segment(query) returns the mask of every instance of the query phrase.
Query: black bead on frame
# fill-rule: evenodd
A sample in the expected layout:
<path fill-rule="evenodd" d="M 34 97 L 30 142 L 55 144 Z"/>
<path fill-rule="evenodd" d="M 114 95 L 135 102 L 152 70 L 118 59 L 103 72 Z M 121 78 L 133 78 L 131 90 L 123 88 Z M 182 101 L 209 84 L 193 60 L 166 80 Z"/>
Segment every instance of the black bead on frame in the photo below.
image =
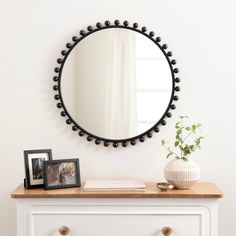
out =
<path fill-rule="evenodd" d="M 175 94 L 180 91 L 180 87 L 175 85 L 180 83 L 180 78 L 176 75 L 179 73 L 179 69 L 176 67 L 177 61 L 172 58 L 173 54 L 168 48 L 169 48 L 167 44 L 163 43 L 160 36 L 155 36 L 154 31 L 148 31 L 147 27 L 143 26 L 139 26 L 136 22 L 131 24 L 126 20 L 122 22 L 116 19 L 114 22 L 107 20 L 103 23 L 99 22 L 94 26 L 89 25 L 86 30 L 81 30 L 77 36 L 73 36 L 71 42 L 66 43 L 64 48 L 61 52 L 61 57 L 57 59 L 57 66 L 53 69 L 56 74 L 53 78 L 53 82 L 56 83 L 53 87 L 53 91 L 57 93 L 53 95 L 56 101 L 56 105 L 59 110 L 62 117 L 65 117 L 67 125 L 72 125 L 72 130 L 76 132 L 81 137 L 85 136 L 88 142 L 95 140 L 93 143 L 97 145 L 103 144 L 104 147 L 112 146 L 113 148 L 132 146 L 136 145 L 138 141 L 142 143 L 147 139 L 152 137 L 153 133 L 158 133 L 161 126 L 165 126 L 167 122 L 166 120 L 172 116 L 170 110 L 174 110 L 176 108 L 175 102 L 180 98 Z M 61 77 L 63 68 L 66 60 L 70 53 L 77 44 L 85 38 L 91 34 L 101 30 L 107 29 L 108 28 L 122 28 L 134 31 L 139 33 L 145 36 L 155 43 L 163 53 L 169 65 L 171 71 L 172 77 L 172 92 L 170 100 L 164 113 L 161 118 L 157 121 L 155 125 L 143 133 L 133 137 L 125 139 L 109 139 L 102 137 L 97 136 L 93 134 L 86 130 L 78 124 L 71 116 L 66 107 L 64 103 L 62 94 L 61 89 Z"/>

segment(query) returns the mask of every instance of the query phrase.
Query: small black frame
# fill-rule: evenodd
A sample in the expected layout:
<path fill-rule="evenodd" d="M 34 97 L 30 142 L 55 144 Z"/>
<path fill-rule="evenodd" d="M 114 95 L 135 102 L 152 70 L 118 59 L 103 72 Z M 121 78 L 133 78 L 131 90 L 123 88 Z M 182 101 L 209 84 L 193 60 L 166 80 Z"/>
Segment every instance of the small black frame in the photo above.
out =
<path fill-rule="evenodd" d="M 25 150 L 24 153 L 25 174 L 25 186 L 27 189 L 40 188 L 44 186 L 43 173 L 43 162 L 42 158 L 45 158 L 45 160 L 52 160 L 52 150 L 50 149 L 42 149 L 38 150 Z M 39 165 L 37 167 L 38 178 L 34 178 L 34 173 L 33 165 L 35 164 Z M 41 159 L 39 163 L 37 159 Z M 42 178 L 39 177 L 42 176 Z M 33 160 L 34 158 L 34 162 Z"/>
<path fill-rule="evenodd" d="M 53 189 L 59 189 L 68 188 L 79 187 L 81 186 L 80 173 L 79 159 L 78 158 L 75 158 L 71 159 L 65 159 L 46 161 L 44 163 L 44 187 L 46 190 Z M 73 184 L 61 183 L 60 178 L 61 178 L 66 180 L 65 173 L 66 173 L 65 171 L 63 175 L 61 170 L 61 172 L 59 172 L 59 168 L 60 168 L 62 164 L 66 164 L 68 163 L 74 163 L 75 169 L 75 175 L 69 177 L 73 177 L 75 181 Z M 53 172 L 57 167 L 57 173 L 52 173 L 51 177 L 57 175 L 55 180 L 59 182 L 58 183 L 54 185 L 50 185 L 49 180 L 50 176 L 48 172 L 48 168 L 53 165 L 58 165 L 54 168 Z M 64 169 L 66 167 L 63 167 L 63 171 Z"/>
<path fill-rule="evenodd" d="M 113 23 L 107 20 L 103 24 L 99 22 L 94 26 L 88 26 L 86 30 L 81 30 L 78 36 L 73 36 L 71 41 L 65 44 L 66 48 L 61 51 L 61 57 L 56 60 L 58 65 L 54 68 L 54 72 L 57 74 L 53 77 L 53 81 L 57 84 L 53 85 L 53 89 L 56 93 L 53 98 L 57 101 L 56 107 L 61 110 L 60 115 L 66 118 L 66 124 L 72 126 L 72 130 L 78 133 L 79 136 L 85 136 L 89 142 L 94 141 L 95 145 L 103 144 L 106 148 L 111 144 L 115 149 L 119 146 L 126 147 L 130 144 L 131 146 L 136 145 L 137 141 L 144 142 L 146 138 L 150 138 L 153 136 L 153 132 L 158 133 L 160 129 L 160 126 L 165 126 L 167 122 L 166 120 L 172 116 L 170 110 L 174 110 L 176 107 L 175 102 L 179 100 L 179 97 L 175 94 L 180 91 L 180 87 L 175 84 L 180 82 L 180 78 L 176 75 L 179 73 L 179 69 L 176 66 L 177 61 L 172 58 L 173 52 L 168 50 L 168 45 L 162 42 L 161 37 L 155 35 L 154 31 L 148 31 L 146 26 L 141 27 L 136 23 L 131 24 L 126 20 L 122 22 L 116 19 Z M 164 113 L 160 119 L 149 129 L 141 134 L 130 138 L 122 139 L 110 139 L 98 136 L 89 132 L 79 125 L 72 117 L 68 111 L 64 103 L 62 95 L 61 86 L 61 77 L 63 68 L 66 60 L 68 56 L 73 49 L 78 43 L 91 34 L 101 30 L 107 29 L 108 28 L 122 28 L 134 31 L 140 33 L 148 38 L 156 44 L 156 46 L 160 48 L 166 58 L 170 68 L 172 76 L 172 92 L 170 100 Z"/>

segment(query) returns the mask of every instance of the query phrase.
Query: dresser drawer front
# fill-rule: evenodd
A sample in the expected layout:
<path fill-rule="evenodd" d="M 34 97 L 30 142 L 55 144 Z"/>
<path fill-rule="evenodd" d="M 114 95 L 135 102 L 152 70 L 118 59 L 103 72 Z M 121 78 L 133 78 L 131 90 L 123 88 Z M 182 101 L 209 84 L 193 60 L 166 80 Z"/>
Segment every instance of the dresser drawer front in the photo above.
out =
<path fill-rule="evenodd" d="M 186 236 L 201 236 L 201 221 L 200 216 L 196 215 L 195 216 L 183 215 L 141 215 L 123 214 L 119 215 L 115 214 L 99 215 L 58 215 L 56 214 L 51 216 L 43 215 L 35 217 L 33 228 L 33 236 L 58 236 L 58 230 L 62 225 L 66 225 L 71 231 L 69 235 L 74 236 L 134 236 L 157 236 L 162 235 L 161 231 L 164 226 L 168 226 L 172 228 L 173 232 L 173 235 Z"/>
<path fill-rule="evenodd" d="M 118 208 L 114 206 L 91 206 L 76 206 L 59 209 L 58 208 L 39 207 L 28 211 L 29 222 L 31 222 L 28 228 L 28 236 L 59 236 L 58 229 L 63 225 L 70 227 L 70 236 L 152 236 L 159 236 L 163 235 L 161 231 L 163 227 L 168 226 L 172 228 L 173 232 L 171 235 L 176 236 L 211 236 L 206 225 L 210 223 L 210 216 L 208 210 L 203 207 L 182 207 L 140 206 L 125 207 L 119 206 Z"/>

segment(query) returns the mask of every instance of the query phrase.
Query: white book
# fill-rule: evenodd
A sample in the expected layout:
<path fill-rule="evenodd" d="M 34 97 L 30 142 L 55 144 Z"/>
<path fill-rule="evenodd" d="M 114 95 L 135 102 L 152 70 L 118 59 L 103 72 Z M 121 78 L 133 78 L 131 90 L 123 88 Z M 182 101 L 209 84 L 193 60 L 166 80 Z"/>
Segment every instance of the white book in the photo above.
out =
<path fill-rule="evenodd" d="M 144 191 L 146 186 L 144 182 L 140 181 L 121 180 L 89 180 L 87 181 L 86 181 L 83 187 L 83 190 L 86 191 L 115 191 L 113 190 L 120 191 Z"/>

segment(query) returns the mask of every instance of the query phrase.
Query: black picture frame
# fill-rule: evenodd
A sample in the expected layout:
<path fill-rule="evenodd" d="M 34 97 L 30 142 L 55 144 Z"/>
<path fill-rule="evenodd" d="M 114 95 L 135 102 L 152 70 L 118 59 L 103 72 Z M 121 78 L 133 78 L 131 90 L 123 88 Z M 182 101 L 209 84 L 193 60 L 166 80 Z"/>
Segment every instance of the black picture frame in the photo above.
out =
<path fill-rule="evenodd" d="M 118 20 L 111 21 L 107 20 L 104 23 L 98 22 L 93 26 L 89 25 L 86 30 L 81 30 L 77 36 L 73 36 L 71 40 L 67 43 L 66 43 L 65 47 L 61 52 L 61 56 L 57 60 L 57 66 L 53 69 L 56 74 L 52 77 L 55 84 L 52 89 L 55 91 L 54 98 L 56 101 L 56 106 L 60 111 L 60 115 L 65 118 L 66 124 L 71 126 L 72 130 L 76 132 L 80 137 L 85 136 L 88 142 L 93 142 L 97 145 L 103 144 L 106 148 L 111 145 L 115 148 L 120 147 L 118 146 L 125 147 L 129 145 L 134 146 L 139 142 L 143 143 L 147 139 L 152 138 L 153 133 L 158 133 L 161 127 L 166 125 L 168 118 L 172 117 L 171 111 L 176 109 L 176 103 L 179 99 L 179 97 L 176 93 L 180 92 L 180 86 L 176 84 L 179 84 L 181 80 L 178 75 L 180 69 L 176 66 L 177 62 L 175 58 L 173 58 L 173 53 L 169 49 L 167 44 L 162 42 L 161 36 L 155 34 L 155 32 L 149 30 L 144 26 L 140 26 L 137 22 L 129 23 L 126 19 L 122 22 Z M 71 115 L 68 110 L 63 100 L 61 85 L 62 73 L 65 63 L 69 55 L 76 45 L 86 38 L 88 36 L 102 30 L 108 29 L 109 28 L 121 28 L 137 32 L 145 36 L 156 44 L 162 52 L 166 59 L 170 69 L 172 78 L 172 91 L 170 99 L 168 104 L 164 113 L 154 125 L 144 132 L 136 136 L 128 138 L 120 139 L 111 139 L 103 137 L 98 136 L 92 133 L 84 128 L 79 124 L 76 121 Z"/>
<path fill-rule="evenodd" d="M 45 161 L 44 164 L 44 189 L 48 190 L 51 189 L 60 189 L 77 187 L 81 187 L 80 172 L 79 160 L 78 158 L 75 158 L 71 159 L 65 159 L 55 160 Z M 67 181 L 71 181 L 68 184 Z M 48 168 L 51 167 L 51 169 Z M 48 172 L 50 171 L 51 173 Z M 64 183 L 62 182 L 65 181 Z"/>
<path fill-rule="evenodd" d="M 44 168 L 43 164 L 44 160 L 52 160 L 52 150 L 50 149 L 41 149 L 39 150 L 24 150 L 24 154 L 25 174 L 25 187 L 28 189 L 38 188 L 42 188 L 44 185 L 44 181 L 43 174 Z"/>

